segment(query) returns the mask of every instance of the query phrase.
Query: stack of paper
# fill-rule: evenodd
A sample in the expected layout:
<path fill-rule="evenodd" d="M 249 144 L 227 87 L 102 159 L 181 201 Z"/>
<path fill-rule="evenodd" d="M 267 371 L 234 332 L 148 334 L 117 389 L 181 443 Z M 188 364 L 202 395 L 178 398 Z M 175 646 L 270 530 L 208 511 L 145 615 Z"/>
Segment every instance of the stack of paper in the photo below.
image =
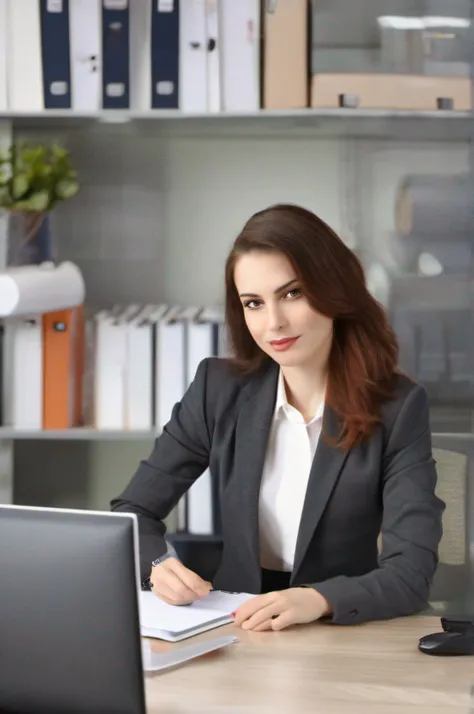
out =
<path fill-rule="evenodd" d="M 247 593 L 225 593 L 221 591 L 212 591 L 209 595 L 188 605 L 179 606 L 166 604 L 151 592 L 140 592 L 140 627 L 142 636 L 166 640 L 172 642 L 176 642 L 209 630 L 233 622 L 232 613 L 242 604 L 255 596 Z"/>

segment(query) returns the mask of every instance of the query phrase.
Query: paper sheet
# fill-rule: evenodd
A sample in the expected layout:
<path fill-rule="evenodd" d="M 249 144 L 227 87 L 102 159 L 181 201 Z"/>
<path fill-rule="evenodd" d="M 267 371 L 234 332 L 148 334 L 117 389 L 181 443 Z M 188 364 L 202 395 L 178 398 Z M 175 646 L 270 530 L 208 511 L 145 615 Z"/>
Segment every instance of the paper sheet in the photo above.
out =
<path fill-rule="evenodd" d="M 211 591 L 207 596 L 188 605 L 182 606 L 169 605 L 158 598 L 151 592 L 140 592 L 140 623 L 142 628 L 151 629 L 173 633 L 178 633 L 230 615 L 242 604 L 255 596 L 247 593 L 227 593 L 220 591 Z"/>

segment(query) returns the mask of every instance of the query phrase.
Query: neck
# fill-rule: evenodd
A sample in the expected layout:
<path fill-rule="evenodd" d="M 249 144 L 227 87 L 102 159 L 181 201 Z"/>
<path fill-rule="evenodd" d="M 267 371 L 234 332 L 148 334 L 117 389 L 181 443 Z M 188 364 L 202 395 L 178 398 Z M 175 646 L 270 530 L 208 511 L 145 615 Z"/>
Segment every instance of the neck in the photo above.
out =
<path fill-rule="evenodd" d="M 313 418 L 325 395 L 327 383 L 328 371 L 327 360 L 324 363 L 315 368 L 314 363 L 310 366 L 284 367 L 282 371 L 285 383 L 288 402 L 299 411 L 307 421 Z"/>

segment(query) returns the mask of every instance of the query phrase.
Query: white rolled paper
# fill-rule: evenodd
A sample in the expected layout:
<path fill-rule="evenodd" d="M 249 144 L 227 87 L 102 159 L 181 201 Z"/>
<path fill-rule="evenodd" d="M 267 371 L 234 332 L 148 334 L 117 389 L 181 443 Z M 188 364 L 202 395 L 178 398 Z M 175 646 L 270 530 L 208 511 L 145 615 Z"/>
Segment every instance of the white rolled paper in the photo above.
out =
<path fill-rule="evenodd" d="M 74 263 L 66 261 L 56 266 L 52 263 L 44 263 L 40 265 L 30 265 L 9 268 L 0 273 L 0 317 L 37 314 L 75 307 L 83 303 L 85 295 L 85 285 L 81 271 Z"/>

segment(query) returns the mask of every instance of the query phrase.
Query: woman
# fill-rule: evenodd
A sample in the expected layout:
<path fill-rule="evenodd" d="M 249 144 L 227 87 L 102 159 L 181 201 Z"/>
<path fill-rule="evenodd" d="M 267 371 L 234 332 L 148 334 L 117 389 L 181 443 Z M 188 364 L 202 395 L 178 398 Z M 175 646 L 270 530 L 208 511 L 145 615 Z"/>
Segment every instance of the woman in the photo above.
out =
<path fill-rule="evenodd" d="M 366 290 L 363 270 L 357 258 L 322 220 L 300 206 L 275 205 L 252 216 L 236 239 L 226 264 L 226 314 L 235 359 L 204 359 L 185 397 L 175 408 L 148 461 L 142 462 L 126 491 L 112 503 L 112 508 L 139 514 L 142 576 L 149 576 L 155 595 L 170 603 L 181 603 L 206 595 L 212 587 L 171 555 L 166 549 L 163 520 L 208 465 L 219 484 L 223 530 L 223 556 L 212 586 L 217 589 L 257 593 L 234 614 L 236 623 L 249 630 L 279 629 L 329 616 L 335 624 L 351 624 L 412 614 L 425 607 L 436 566 L 444 504 L 435 496 L 436 474 L 432 453 L 426 390 L 397 371 L 397 342 L 382 309 Z M 378 555 L 378 536 L 382 533 L 382 551 Z"/>

